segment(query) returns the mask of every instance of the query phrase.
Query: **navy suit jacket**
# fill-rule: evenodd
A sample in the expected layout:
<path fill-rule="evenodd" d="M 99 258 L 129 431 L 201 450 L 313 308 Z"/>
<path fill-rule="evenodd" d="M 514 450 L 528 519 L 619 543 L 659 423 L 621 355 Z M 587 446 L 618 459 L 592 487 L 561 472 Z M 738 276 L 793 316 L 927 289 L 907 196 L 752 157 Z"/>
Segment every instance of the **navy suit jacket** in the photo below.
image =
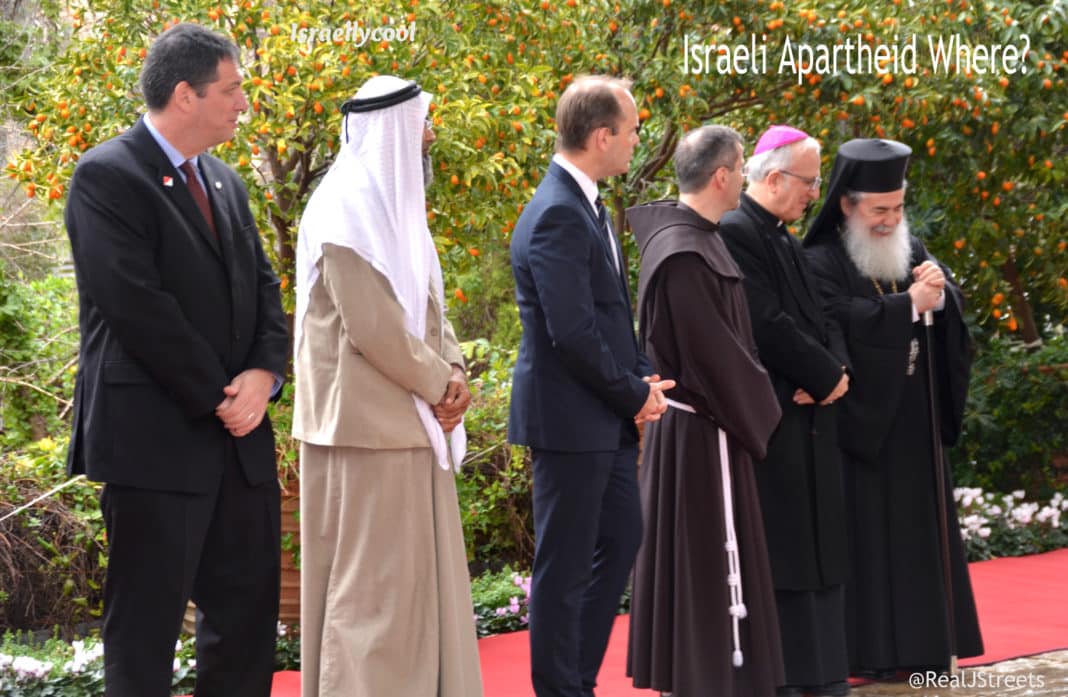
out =
<path fill-rule="evenodd" d="M 264 253 L 243 182 L 228 166 L 204 152 L 198 160 L 212 208 L 218 239 L 212 233 L 188 189 L 142 121 L 127 132 L 90 150 L 79 162 L 71 182 L 65 221 L 72 248 L 80 302 L 81 351 L 67 468 L 73 473 L 85 473 L 93 480 L 159 491 L 208 492 L 217 487 L 230 446 L 252 485 L 276 478 L 273 437 L 269 418 L 243 438 L 232 438 L 213 412 L 225 396 L 222 388 L 243 369 L 262 368 L 284 376 L 289 352 L 288 329 L 280 302 L 279 283 Z"/>
<path fill-rule="evenodd" d="M 554 162 L 516 224 L 511 244 L 511 260 L 523 333 L 517 358 L 512 389 L 508 436 L 511 443 L 542 449 L 569 452 L 614 451 L 627 440 L 637 440 L 633 419 L 647 399 L 649 387 L 640 379 L 652 372 L 650 363 L 638 349 L 626 275 L 616 271 L 609 243 L 577 181 Z"/>

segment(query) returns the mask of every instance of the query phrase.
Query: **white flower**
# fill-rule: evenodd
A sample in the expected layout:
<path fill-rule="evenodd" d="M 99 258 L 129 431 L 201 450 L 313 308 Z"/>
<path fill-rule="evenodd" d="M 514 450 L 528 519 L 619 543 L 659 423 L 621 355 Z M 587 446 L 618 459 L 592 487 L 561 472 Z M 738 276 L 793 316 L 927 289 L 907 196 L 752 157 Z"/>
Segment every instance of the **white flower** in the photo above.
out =
<path fill-rule="evenodd" d="M 84 672 L 89 665 L 102 658 L 104 649 L 102 642 L 94 642 L 90 643 L 81 641 L 75 641 L 71 643 L 74 650 L 74 658 L 64 666 L 64 671 L 78 674 Z"/>
<path fill-rule="evenodd" d="M 283 622 L 279 621 L 277 623 L 277 637 L 284 637 L 287 635 L 288 629 L 286 625 Z"/>
<path fill-rule="evenodd" d="M 992 516 L 1000 516 L 1003 512 L 1000 506 L 992 505 L 987 509 L 987 513 Z"/>
<path fill-rule="evenodd" d="M 1025 503 L 1012 510 L 1011 514 L 1012 520 L 1009 522 L 1015 522 L 1025 526 L 1031 523 L 1038 506 L 1037 504 L 1029 503 Z"/>
<path fill-rule="evenodd" d="M 1014 490 L 1011 495 L 1017 499 L 1023 500 L 1025 496 L 1025 494 L 1024 490 Z"/>
<path fill-rule="evenodd" d="M 176 672 L 180 669 L 181 665 L 180 658 L 179 660 L 176 656 L 173 661 L 172 668 L 172 672 Z"/>
<path fill-rule="evenodd" d="M 25 656 L 18 656 L 12 661 L 11 668 L 19 679 L 26 679 L 28 678 L 41 679 L 47 676 L 52 670 L 53 664 L 49 662 L 43 662 L 31 657 Z"/>
<path fill-rule="evenodd" d="M 991 528 L 987 527 L 982 527 L 977 531 L 980 538 L 986 539 L 990 536 L 991 532 Z"/>

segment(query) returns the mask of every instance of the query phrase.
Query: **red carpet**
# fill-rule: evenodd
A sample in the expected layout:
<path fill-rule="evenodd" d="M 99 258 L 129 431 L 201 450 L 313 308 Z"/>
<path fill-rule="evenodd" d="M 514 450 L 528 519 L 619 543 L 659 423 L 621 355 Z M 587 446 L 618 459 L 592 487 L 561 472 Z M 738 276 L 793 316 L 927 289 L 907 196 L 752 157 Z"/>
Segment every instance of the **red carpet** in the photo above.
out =
<path fill-rule="evenodd" d="M 1068 597 L 1064 592 L 1068 569 L 1068 548 L 1044 554 L 1025 557 L 1004 558 L 970 564 L 970 571 L 986 653 L 981 656 L 960 661 L 962 666 L 990 664 L 1012 658 L 1068 648 Z"/>
<path fill-rule="evenodd" d="M 1068 576 L 1068 548 L 1045 554 L 1026 557 L 1006 558 L 970 564 L 970 569 L 986 651 L 982 656 L 961 661 L 961 666 L 973 666 L 998 662 L 1012 658 L 1068 648 L 1068 598 L 1064 593 L 1065 580 Z M 534 697 L 529 680 L 529 652 L 526 631 L 483 639 L 479 642 L 485 697 Z M 651 696 L 653 692 L 633 689 L 625 675 L 628 616 L 617 618 L 600 677 L 599 694 L 615 697 Z M 272 697 L 299 697 L 299 674 L 294 672 L 276 673 Z"/>

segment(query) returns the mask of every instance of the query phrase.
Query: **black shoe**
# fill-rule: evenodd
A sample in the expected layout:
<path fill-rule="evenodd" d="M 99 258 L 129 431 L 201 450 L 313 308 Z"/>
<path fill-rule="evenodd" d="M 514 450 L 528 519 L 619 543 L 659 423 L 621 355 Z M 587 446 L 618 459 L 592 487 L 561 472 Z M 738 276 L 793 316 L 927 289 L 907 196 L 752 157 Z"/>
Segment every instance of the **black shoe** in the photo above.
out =
<path fill-rule="evenodd" d="M 803 692 L 800 687 L 792 686 L 785 686 L 776 688 L 776 697 L 803 697 Z"/>
<path fill-rule="evenodd" d="M 818 686 L 805 687 L 805 693 L 813 697 L 846 697 L 850 692 L 850 686 L 848 681 L 842 680 Z"/>

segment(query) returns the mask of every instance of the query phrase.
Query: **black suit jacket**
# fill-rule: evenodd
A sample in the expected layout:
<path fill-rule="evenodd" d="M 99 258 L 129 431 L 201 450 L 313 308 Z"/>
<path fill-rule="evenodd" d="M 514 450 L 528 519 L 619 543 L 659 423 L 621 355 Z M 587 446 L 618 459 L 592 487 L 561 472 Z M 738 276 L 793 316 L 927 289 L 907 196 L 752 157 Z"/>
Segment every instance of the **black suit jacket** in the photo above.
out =
<path fill-rule="evenodd" d="M 640 378 L 653 372 L 648 361 L 638 349 L 626 276 L 616 271 L 609 243 L 577 181 L 555 162 L 518 220 L 511 243 L 511 259 L 523 332 L 514 372 L 508 436 L 512 443 L 559 452 L 615 451 L 628 436 L 637 440 L 633 418 L 645 403 L 649 388 Z"/>
<path fill-rule="evenodd" d="M 214 413 L 230 380 L 244 369 L 262 368 L 283 376 L 288 356 L 288 329 L 280 302 L 279 283 L 264 253 L 243 183 L 231 169 L 207 153 L 199 155 L 199 164 L 212 205 L 218 238 L 212 233 L 182 179 L 141 120 L 127 132 L 90 150 L 80 160 L 71 182 L 65 220 L 72 248 L 80 302 L 81 357 L 77 379 L 68 468 L 71 473 L 86 473 L 90 479 L 146 489 L 185 492 L 208 492 L 218 484 L 230 441 L 251 485 L 276 477 L 272 429 L 268 418 L 244 438 L 232 438 Z"/>

